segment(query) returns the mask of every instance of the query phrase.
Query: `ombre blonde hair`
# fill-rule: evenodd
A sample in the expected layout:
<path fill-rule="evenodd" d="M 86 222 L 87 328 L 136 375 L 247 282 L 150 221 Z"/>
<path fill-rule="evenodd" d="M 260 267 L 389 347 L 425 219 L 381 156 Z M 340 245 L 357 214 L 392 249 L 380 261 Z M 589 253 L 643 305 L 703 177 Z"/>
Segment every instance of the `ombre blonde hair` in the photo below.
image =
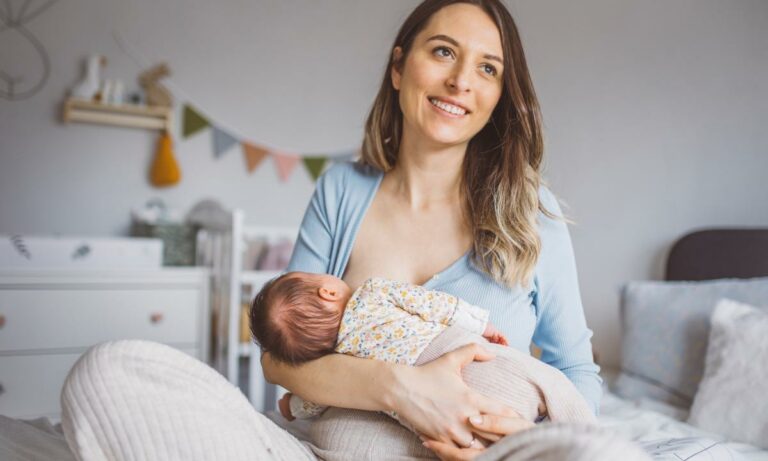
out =
<path fill-rule="evenodd" d="M 543 151 L 542 118 L 536 95 L 531 81 L 518 31 L 510 13 L 499 0 L 426 0 L 416 7 L 402 25 L 392 48 L 399 46 L 404 51 L 397 62 L 391 52 L 383 81 L 367 120 L 360 162 L 383 172 L 391 170 L 396 163 L 402 135 L 403 116 L 399 104 L 397 91 L 392 86 L 390 72 L 393 66 L 402 69 L 415 38 L 437 11 L 451 4 L 464 3 L 475 5 L 484 10 L 495 23 L 500 33 L 504 64 L 502 93 L 488 123 L 470 140 L 464 160 L 461 186 L 465 212 L 473 233 L 473 252 L 475 263 L 496 281 L 510 287 L 520 284 L 527 286 L 531 281 L 541 249 L 537 218 L 540 211 L 550 218 L 560 219 L 544 208 L 539 198 L 539 189 L 543 182 L 540 173 Z"/>

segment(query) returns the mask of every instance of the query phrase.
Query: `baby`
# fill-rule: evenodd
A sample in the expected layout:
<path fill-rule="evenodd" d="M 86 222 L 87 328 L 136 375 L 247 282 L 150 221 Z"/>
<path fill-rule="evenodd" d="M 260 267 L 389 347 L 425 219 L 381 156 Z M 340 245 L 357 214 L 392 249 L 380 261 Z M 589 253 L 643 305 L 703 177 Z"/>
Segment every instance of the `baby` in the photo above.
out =
<path fill-rule="evenodd" d="M 421 365 L 468 343 L 482 343 L 497 356 L 492 361 L 471 363 L 464 367 L 462 375 L 470 387 L 515 409 L 525 418 L 535 422 L 546 416 L 553 421 L 594 422 L 595 418 L 575 386 L 559 370 L 507 345 L 506 338 L 488 323 L 489 313 L 454 296 L 415 285 L 378 278 L 367 279 L 354 293 L 344 281 L 331 275 L 289 272 L 267 283 L 255 297 L 250 313 L 250 326 L 254 337 L 264 352 L 269 352 L 274 360 L 293 365 L 298 365 L 332 353 L 338 353 L 408 365 Z M 280 402 L 280 411 L 287 420 L 318 416 L 326 408 L 289 393 Z M 387 413 L 407 427 L 412 428 L 393 413 Z"/>

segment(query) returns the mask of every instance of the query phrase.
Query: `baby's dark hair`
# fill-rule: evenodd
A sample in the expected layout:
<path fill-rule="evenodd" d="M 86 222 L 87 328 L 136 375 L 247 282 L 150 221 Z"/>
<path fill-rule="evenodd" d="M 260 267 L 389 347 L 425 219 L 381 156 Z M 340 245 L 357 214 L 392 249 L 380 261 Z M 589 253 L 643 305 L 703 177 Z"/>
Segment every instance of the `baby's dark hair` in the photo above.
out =
<path fill-rule="evenodd" d="M 255 340 L 260 346 L 263 352 L 268 352 L 275 360 L 295 366 L 318 358 L 333 353 L 336 343 L 343 309 L 337 313 L 327 310 L 318 294 L 320 285 L 293 273 L 287 273 L 266 283 L 255 297 L 250 310 L 250 329 Z"/>

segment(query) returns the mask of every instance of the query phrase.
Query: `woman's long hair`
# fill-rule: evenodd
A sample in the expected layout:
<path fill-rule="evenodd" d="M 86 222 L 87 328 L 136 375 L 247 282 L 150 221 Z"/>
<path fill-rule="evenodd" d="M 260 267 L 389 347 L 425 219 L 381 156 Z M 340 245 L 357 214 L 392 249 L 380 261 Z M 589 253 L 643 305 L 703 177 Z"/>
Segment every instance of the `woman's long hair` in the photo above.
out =
<path fill-rule="evenodd" d="M 390 78 L 392 66 L 402 67 L 417 35 L 437 11 L 451 4 L 464 3 L 475 5 L 484 10 L 495 23 L 500 33 L 504 61 L 502 93 L 489 122 L 469 142 L 462 168 L 462 191 L 466 215 L 472 230 L 475 263 L 496 281 L 510 287 L 531 282 L 541 247 L 537 226 L 538 211 L 555 218 L 539 201 L 539 188 L 543 181 L 540 174 L 543 151 L 542 120 L 538 101 L 531 81 L 518 31 L 510 13 L 499 0 L 426 0 L 417 7 L 404 22 L 394 42 L 403 49 L 402 58 L 396 62 L 391 52 L 384 78 L 366 123 L 361 162 L 385 173 L 393 168 L 397 160 L 402 134 L 403 117 L 399 104 L 397 91 L 393 87 Z"/>

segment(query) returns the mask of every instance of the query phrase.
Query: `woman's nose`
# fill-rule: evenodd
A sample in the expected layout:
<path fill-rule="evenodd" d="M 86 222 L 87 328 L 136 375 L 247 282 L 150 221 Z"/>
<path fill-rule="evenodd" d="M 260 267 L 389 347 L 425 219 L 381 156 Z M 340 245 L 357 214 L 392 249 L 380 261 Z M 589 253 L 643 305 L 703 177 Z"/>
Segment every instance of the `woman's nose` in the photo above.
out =
<path fill-rule="evenodd" d="M 465 92 L 470 90 L 470 78 L 468 66 L 457 63 L 448 79 L 446 81 L 447 86 L 448 86 L 455 91 L 460 92 Z"/>

